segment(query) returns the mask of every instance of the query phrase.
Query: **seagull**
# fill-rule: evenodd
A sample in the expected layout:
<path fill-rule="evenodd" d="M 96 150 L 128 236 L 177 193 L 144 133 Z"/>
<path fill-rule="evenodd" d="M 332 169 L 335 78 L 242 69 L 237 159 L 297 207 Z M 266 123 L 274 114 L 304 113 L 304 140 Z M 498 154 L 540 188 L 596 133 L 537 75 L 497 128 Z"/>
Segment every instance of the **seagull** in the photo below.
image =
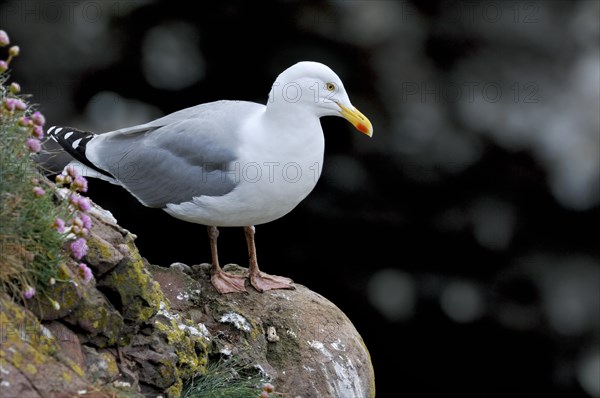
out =
<path fill-rule="evenodd" d="M 178 219 L 207 226 L 212 258 L 211 283 L 219 293 L 247 292 L 245 285 L 246 277 L 225 272 L 220 268 L 217 249 L 218 227 L 243 227 L 248 247 L 249 259 L 248 277 L 252 286 L 260 292 L 276 289 L 294 289 L 291 279 L 261 272 L 258 265 L 255 243 L 255 225 L 271 222 L 289 213 L 314 189 L 321 173 L 324 155 L 324 137 L 319 117 L 340 116 L 346 119 L 359 131 L 371 138 L 373 131 L 372 124 L 351 102 L 342 82 L 333 70 L 321 63 L 304 61 L 293 65 L 281 73 L 273 84 L 266 105 L 244 101 L 222 100 L 198 105 L 178 111 L 148 123 L 100 134 L 64 127 L 54 126 L 48 129 L 49 136 L 63 147 L 74 159 L 68 164 L 84 176 L 102 179 L 121 186 L 145 206 L 161 209 Z"/>

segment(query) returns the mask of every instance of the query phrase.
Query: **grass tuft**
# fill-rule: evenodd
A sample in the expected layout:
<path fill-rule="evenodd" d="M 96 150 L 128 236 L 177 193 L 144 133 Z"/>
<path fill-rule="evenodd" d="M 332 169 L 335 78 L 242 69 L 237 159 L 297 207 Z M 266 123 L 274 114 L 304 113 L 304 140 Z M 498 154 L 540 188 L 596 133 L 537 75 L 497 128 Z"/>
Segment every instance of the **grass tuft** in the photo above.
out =
<path fill-rule="evenodd" d="M 189 381 L 185 387 L 182 394 L 181 398 L 256 398 L 260 397 L 266 380 L 260 374 L 259 370 L 253 366 L 240 364 L 231 359 L 226 360 L 220 359 L 217 361 L 209 362 L 205 374 L 194 378 Z M 276 395 L 269 395 L 273 397 Z"/>

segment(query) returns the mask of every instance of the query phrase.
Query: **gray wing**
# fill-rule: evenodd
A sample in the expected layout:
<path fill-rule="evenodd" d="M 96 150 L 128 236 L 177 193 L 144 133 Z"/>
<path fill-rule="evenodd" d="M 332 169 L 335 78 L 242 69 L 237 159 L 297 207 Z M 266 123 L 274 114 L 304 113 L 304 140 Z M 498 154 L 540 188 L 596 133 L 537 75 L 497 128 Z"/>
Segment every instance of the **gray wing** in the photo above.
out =
<path fill-rule="evenodd" d="M 215 196 L 222 196 L 233 190 L 239 182 L 239 177 L 235 174 L 239 140 L 239 128 L 245 117 L 259 111 L 263 106 L 255 103 L 222 101 L 201 105 L 171 114 L 150 123 L 101 135 L 88 144 L 87 156 L 94 164 L 110 173 L 124 187 L 146 206 L 163 208 L 169 203 L 178 204 L 202 195 Z"/>

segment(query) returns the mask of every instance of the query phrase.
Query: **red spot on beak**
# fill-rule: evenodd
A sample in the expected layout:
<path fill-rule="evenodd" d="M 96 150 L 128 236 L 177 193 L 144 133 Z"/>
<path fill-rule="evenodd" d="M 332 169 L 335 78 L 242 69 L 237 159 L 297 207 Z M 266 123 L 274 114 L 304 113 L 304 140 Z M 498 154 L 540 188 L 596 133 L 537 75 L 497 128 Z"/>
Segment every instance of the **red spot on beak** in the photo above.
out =
<path fill-rule="evenodd" d="M 368 128 L 364 125 L 362 123 L 358 123 L 356 127 L 360 132 L 367 134 L 368 132 Z"/>

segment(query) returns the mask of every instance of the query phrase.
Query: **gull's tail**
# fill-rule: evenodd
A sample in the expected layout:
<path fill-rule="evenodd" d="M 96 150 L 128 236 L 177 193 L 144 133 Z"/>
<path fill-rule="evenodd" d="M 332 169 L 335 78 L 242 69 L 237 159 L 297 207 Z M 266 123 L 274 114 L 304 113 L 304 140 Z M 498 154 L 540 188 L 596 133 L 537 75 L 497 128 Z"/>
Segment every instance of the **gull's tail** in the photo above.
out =
<path fill-rule="evenodd" d="M 85 167 L 92 169 L 97 173 L 82 173 L 82 174 L 100 178 L 106 177 L 110 180 L 115 179 L 111 174 L 93 164 L 86 156 L 86 145 L 97 135 L 93 133 L 79 130 L 69 127 L 64 127 L 52 126 L 47 130 L 47 134 L 55 141 L 79 163 Z M 100 175 L 96 175 L 94 174 L 100 173 Z"/>

